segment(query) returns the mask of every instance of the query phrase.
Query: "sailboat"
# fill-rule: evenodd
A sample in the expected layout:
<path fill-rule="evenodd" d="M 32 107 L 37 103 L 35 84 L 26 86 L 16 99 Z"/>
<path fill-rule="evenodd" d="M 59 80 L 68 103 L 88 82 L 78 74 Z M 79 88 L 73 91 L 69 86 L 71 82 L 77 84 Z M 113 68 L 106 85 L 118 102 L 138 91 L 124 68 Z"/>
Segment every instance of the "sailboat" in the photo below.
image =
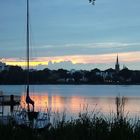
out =
<path fill-rule="evenodd" d="M 29 21 L 29 0 L 27 0 L 27 33 L 26 31 L 27 36 L 25 37 L 27 37 L 26 41 L 27 49 L 27 80 L 26 95 L 26 102 L 27 106 L 28 116 L 30 120 L 37 118 L 38 112 L 35 112 L 34 109 L 34 104 L 35 104 L 33 100 L 31 99 L 29 94 L 30 90 L 29 87 L 30 81 L 29 77 L 30 63 L 29 65 L 30 59 L 30 48 L 29 50 L 30 46 L 30 36 Z M 31 112 L 30 108 L 30 104 L 31 104 L 33 108 Z"/>
<path fill-rule="evenodd" d="M 26 55 L 27 59 L 27 73 L 26 77 L 27 75 L 26 86 L 26 97 L 25 101 L 26 99 L 27 108 L 22 110 L 15 114 L 14 118 L 16 123 L 19 125 L 23 125 L 28 127 L 37 128 L 45 128 L 49 126 L 50 124 L 50 114 L 49 112 L 45 112 L 45 113 L 35 111 L 35 103 L 32 98 L 31 100 L 30 93 L 30 80 L 29 76 L 30 68 L 30 36 L 29 19 L 29 0 L 26 0 L 27 4 L 27 26 L 26 39 L 26 43 L 27 47 L 26 45 L 27 53 L 26 51 L 27 57 Z M 31 108 L 32 105 L 32 110 Z"/>

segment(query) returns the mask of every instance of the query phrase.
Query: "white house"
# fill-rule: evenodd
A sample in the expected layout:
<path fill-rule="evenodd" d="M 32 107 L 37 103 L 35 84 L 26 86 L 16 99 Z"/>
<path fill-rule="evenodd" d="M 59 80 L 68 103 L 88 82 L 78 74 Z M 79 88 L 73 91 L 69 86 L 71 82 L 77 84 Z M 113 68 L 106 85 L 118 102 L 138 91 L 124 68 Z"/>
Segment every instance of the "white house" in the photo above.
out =
<path fill-rule="evenodd" d="M 0 72 L 4 70 L 8 70 L 8 67 L 5 63 L 1 62 L 0 63 Z"/>

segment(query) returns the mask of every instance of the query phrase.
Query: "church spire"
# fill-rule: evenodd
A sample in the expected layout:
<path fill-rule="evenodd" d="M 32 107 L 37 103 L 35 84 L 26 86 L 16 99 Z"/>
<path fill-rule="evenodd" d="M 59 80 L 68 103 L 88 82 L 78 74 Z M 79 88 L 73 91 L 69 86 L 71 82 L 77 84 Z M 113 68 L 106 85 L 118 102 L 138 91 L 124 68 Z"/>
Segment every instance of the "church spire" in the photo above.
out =
<path fill-rule="evenodd" d="M 118 57 L 118 53 L 117 56 L 116 64 L 119 64 Z"/>
<path fill-rule="evenodd" d="M 117 56 L 116 60 L 115 69 L 116 73 L 119 73 L 120 69 L 119 62 L 118 53 Z"/>

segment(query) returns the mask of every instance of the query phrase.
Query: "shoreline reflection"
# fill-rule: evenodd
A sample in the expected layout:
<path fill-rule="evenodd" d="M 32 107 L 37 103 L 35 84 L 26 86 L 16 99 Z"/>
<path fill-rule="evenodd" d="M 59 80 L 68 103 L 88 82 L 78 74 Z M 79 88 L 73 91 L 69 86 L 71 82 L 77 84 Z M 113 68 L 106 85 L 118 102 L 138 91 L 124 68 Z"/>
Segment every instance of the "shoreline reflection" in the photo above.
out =
<path fill-rule="evenodd" d="M 39 95 L 36 93 L 30 97 L 35 101 L 35 110 L 44 112 L 48 110 L 46 109 L 51 109 L 52 112 L 60 112 L 60 113 L 65 111 L 68 115 L 72 116 L 77 114 L 77 116 L 80 112 L 89 111 L 87 112 L 97 111 L 104 114 L 116 113 L 116 108 L 115 97 L 89 97 L 77 96 L 73 96 L 65 97 L 57 95 L 50 96 L 49 97 L 47 93 L 45 94 Z M 127 99 L 125 103 L 124 112 L 125 114 L 129 113 L 130 116 L 139 116 L 140 112 L 140 98 L 130 97 L 125 98 Z M 24 95 L 22 96 L 21 97 L 21 104 L 22 108 L 26 108 L 25 97 L 25 95 Z"/>

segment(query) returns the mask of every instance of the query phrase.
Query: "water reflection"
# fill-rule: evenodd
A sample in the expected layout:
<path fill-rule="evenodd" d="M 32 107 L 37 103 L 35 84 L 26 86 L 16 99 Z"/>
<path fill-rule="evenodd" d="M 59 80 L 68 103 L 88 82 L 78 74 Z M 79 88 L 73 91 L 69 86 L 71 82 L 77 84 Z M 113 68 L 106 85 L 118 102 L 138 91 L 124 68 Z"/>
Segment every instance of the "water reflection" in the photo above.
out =
<path fill-rule="evenodd" d="M 95 110 L 101 113 L 105 114 L 109 114 L 112 112 L 116 113 L 116 104 L 115 97 L 91 97 L 77 96 L 73 96 L 65 97 L 58 95 L 53 95 L 51 96 L 46 93 L 40 95 L 37 93 L 33 93 L 35 94 L 30 97 L 35 101 L 35 110 L 38 111 L 47 111 L 47 109 L 51 109 L 52 112 L 57 112 L 55 111 L 61 112 L 66 111 L 67 114 L 72 116 L 78 114 L 79 112 L 86 111 L 86 108 L 89 112 Z M 125 114 L 129 113 L 130 116 L 139 116 L 140 112 L 140 97 L 127 97 L 129 98 L 125 98 L 125 104 L 124 108 Z M 21 105 L 24 109 L 26 106 L 25 99 L 25 95 L 24 95 L 22 96 L 21 97 Z"/>

